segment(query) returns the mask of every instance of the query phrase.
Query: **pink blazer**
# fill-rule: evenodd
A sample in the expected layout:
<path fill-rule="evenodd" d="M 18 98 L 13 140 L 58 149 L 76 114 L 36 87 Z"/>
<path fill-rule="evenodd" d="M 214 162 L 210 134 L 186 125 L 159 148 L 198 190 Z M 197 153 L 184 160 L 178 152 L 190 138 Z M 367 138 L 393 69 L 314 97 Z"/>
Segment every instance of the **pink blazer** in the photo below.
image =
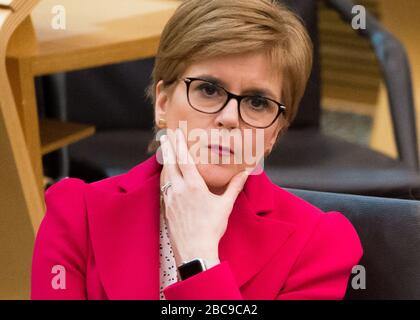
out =
<path fill-rule="evenodd" d="M 32 266 L 32 299 L 159 299 L 159 187 L 161 166 L 154 155 L 126 173 L 89 184 L 79 179 L 67 178 L 50 187 L 45 194 L 47 210 L 36 238 Z M 226 231 L 219 244 L 220 264 L 186 280 L 172 284 L 164 290 L 166 299 L 332 299 L 343 299 L 352 267 L 358 263 L 362 255 L 362 247 L 357 234 L 351 223 L 339 212 L 325 212 L 272 183 L 266 175 L 262 174 L 249 177 L 233 208 Z M 58 273 L 54 266 L 61 266 L 65 280 L 59 288 L 52 284 Z"/>

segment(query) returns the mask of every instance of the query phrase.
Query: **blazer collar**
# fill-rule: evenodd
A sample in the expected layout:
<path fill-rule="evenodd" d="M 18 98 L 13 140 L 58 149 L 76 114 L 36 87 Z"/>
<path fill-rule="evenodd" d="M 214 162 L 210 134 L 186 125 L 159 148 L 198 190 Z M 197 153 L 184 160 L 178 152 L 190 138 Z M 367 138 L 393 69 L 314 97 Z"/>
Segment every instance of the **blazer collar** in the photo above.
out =
<path fill-rule="evenodd" d="M 159 193 L 161 165 L 157 160 L 158 154 L 154 155 L 135 167 L 121 177 L 118 183 L 119 191 L 111 191 L 94 187 L 94 184 L 87 185 L 86 193 L 89 227 L 96 264 L 106 292 L 110 299 L 159 299 Z M 219 256 L 222 261 L 228 260 L 239 287 L 243 285 L 255 275 L 285 243 L 295 229 L 294 225 L 281 220 L 270 213 L 276 212 L 274 205 L 274 186 L 264 172 L 262 174 L 249 176 L 243 190 L 237 197 L 229 220 L 227 229 L 219 244 Z M 263 217 L 260 213 L 266 213 Z"/>

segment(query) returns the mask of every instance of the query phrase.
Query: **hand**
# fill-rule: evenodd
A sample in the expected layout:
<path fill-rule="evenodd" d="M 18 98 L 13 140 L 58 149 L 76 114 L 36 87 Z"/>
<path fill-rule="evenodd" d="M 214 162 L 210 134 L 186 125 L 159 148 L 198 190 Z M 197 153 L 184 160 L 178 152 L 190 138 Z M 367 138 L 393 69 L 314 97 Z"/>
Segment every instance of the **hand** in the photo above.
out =
<path fill-rule="evenodd" d="M 162 184 L 170 181 L 172 185 L 164 196 L 165 208 L 165 215 L 177 266 L 183 261 L 195 258 L 203 258 L 206 262 L 208 268 L 219 263 L 218 250 L 219 242 L 226 230 L 229 217 L 236 199 L 243 187 L 248 175 L 245 171 L 239 173 L 232 178 L 223 195 L 217 195 L 210 192 L 205 182 L 201 176 L 188 150 L 184 135 L 181 129 L 177 129 L 174 137 L 162 136 L 160 140 L 164 164 L 161 178 Z"/>

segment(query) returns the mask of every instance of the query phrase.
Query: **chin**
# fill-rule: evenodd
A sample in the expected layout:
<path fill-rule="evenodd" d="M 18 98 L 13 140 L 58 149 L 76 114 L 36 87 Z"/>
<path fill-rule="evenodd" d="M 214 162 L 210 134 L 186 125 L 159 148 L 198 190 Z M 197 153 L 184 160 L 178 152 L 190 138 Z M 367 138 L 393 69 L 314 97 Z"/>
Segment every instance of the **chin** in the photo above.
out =
<path fill-rule="evenodd" d="M 203 164 L 198 164 L 197 169 L 209 188 L 213 188 L 218 189 L 226 187 L 230 181 L 237 172 L 235 167 L 231 165 Z"/>

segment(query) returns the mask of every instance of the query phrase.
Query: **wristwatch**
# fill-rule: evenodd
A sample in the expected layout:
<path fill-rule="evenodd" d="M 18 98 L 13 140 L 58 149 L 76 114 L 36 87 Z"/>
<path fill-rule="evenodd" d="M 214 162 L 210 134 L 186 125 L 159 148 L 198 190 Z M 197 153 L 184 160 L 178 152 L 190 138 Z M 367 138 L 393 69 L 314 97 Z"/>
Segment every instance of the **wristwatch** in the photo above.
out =
<path fill-rule="evenodd" d="M 185 262 L 183 262 L 177 269 L 180 280 L 184 280 L 207 269 L 203 259 L 199 258 L 196 258 L 189 261 Z"/>

